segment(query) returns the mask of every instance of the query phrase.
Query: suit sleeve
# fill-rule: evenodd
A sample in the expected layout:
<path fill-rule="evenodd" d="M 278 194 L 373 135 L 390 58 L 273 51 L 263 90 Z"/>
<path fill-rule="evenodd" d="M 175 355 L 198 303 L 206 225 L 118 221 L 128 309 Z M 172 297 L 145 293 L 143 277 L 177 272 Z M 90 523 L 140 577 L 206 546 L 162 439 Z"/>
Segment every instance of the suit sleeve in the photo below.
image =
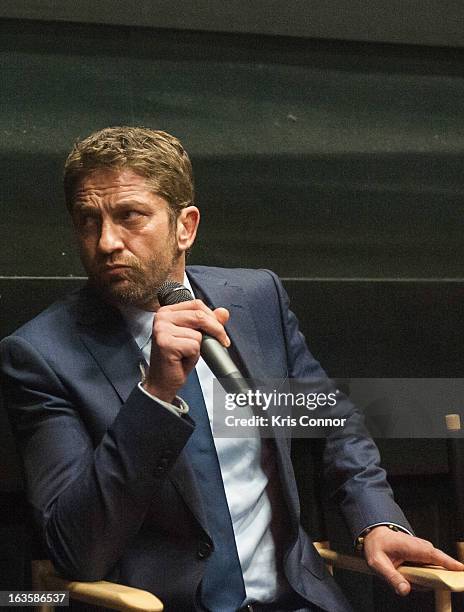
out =
<path fill-rule="evenodd" d="M 180 418 L 146 395 L 136 386 L 98 445 L 94 445 L 76 406 L 68 394 L 66 384 L 37 349 L 21 336 L 11 336 L 0 343 L 3 391 L 24 464 L 28 496 L 51 559 L 60 573 L 73 579 L 100 580 L 108 573 L 121 556 L 128 543 L 140 528 L 150 504 L 155 503 L 164 479 L 193 431 L 193 423 L 188 417 Z"/>
<path fill-rule="evenodd" d="M 298 327 L 298 321 L 289 308 L 289 299 L 279 279 L 270 271 L 279 298 L 287 355 L 289 377 L 296 379 L 314 379 L 321 382 L 325 387 L 326 392 L 337 392 L 338 401 L 335 407 L 331 409 L 331 417 L 347 417 L 345 427 L 328 430 L 326 440 L 324 455 L 324 473 L 330 496 L 340 507 L 354 539 L 367 527 L 381 523 L 394 523 L 411 532 L 410 525 L 399 507 L 394 500 L 392 491 L 386 479 L 386 473 L 380 466 L 380 457 L 377 447 L 365 428 L 362 415 L 350 401 L 334 387 L 324 371 L 308 350 L 303 336 Z"/>

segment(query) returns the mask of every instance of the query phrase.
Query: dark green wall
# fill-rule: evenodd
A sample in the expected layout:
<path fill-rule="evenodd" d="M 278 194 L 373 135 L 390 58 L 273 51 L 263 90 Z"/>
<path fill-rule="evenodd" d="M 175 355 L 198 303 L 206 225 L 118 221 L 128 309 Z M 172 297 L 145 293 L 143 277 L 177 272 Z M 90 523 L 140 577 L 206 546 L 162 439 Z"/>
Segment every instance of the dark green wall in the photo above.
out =
<path fill-rule="evenodd" d="M 464 17 L 464 8 L 460 0 L 368 0 L 286 0 L 263 0 L 259 2 L 246 0 L 196 0 L 190 3 L 179 0 L 139 0 L 135 3 L 118 0 L 47 0 L 2 0 L 0 7 L 0 17 L 65 21 L 197 30 L 204 31 L 235 32 L 318 38 L 389 42 L 428 45 L 463 46 L 464 37 L 461 25 Z"/>
<path fill-rule="evenodd" d="M 62 162 L 73 140 L 101 126 L 129 123 L 163 128 L 179 136 L 192 154 L 203 223 L 192 261 L 235 266 L 268 266 L 287 277 L 460 277 L 463 254 L 463 119 L 464 80 L 461 75 L 463 52 L 404 47 L 326 43 L 276 38 L 203 34 L 97 26 L 27 23 L 1 20 L 2 102 L 0 147 L 2 226 L 10 240 L 0 241 L 0 275 L 80 275 L 82 271 L 73 248 L 60 188 Z"/>

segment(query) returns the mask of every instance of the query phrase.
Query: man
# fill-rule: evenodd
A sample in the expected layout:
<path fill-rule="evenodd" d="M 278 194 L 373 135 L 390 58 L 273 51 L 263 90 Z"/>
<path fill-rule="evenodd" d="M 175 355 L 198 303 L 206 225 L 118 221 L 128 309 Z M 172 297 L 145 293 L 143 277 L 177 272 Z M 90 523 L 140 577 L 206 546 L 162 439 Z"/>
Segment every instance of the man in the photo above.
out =
<path fill-rule="evenodd" d="M 194 205 L 191 163 L 179 140 L 163 132 L 128 127 L 103 129 L 76 144 L 65 164 L 65 194 L 89 282 L 86 288 L 50 308 L 1 343 L 5 396 L 24 461 L 29 498 L 52 562 L 65 577 L 87 580 L 109 579 L 153 591 L 164 601 L 167 610 L 209 610 L 213 612 L 291 610 L 343 612 L 350 608 L 299 525 L 299 505 L 287 442 L 277 436 L 272 440 L 212 439 L 208 419 L 212 373 L 199 356 L 203 332 L 213 336 L 229 350 L 242 371 L 252 377 L 325 378 L 323 371 L 307 350 L 281 283 L 268 271 L 185 268 L 186 254 L 195 240 L 200 214 Z M 366 559 L 401 595 L 409 592 L 409 585 L 394 568 L 404 560 L 433 563 L 460 571 L 464 567 L 425 541 L 413 537 L 378 464 L 377 450 L 363 429 L 359 413 L 342 397 L 339 408 L 349 420 L 344 435 L 332 430 L 326 439 L 325 462 L 328 482 L 343 511 L 354 539 L 363 534 Z M 160 308 L 156 295 L 166 278 L 189 285 L 197 300 Z"/>

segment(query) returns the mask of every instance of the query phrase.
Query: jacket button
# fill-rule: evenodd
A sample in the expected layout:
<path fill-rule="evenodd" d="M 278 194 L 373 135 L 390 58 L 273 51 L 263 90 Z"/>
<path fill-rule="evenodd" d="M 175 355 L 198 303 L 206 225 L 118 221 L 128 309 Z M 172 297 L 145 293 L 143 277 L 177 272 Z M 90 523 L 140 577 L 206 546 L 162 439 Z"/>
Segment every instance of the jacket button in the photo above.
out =
<path fill-rule="evenodd" d="M 164 456 L 159 459 L 159 460 L 154 470 L 155 477 L 156 476 L 160 476 L 164 474 L 169 466 L 170 462 L 169 458 L 165 456 Z"/>
<path fill-rule="evenodd" d="M 208 558 L 211 554 L 213 549 L 212 545 L 205 541 L 201 541 L 199 544 L 198 548 L 197 555 L 199 559 L 203 559 Z"/>

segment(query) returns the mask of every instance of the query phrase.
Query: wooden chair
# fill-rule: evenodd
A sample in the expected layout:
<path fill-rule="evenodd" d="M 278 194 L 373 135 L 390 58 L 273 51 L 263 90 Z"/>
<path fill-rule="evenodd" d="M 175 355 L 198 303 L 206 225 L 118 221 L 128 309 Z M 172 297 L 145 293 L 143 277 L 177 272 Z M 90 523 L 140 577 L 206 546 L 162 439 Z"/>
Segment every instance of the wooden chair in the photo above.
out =
<path fill-rule="evenodd" d="M 60 591 L 69 591 L 70 598 L 81 602 L 124 612 L 160 612 L 164 609 L 162 602 L 153 594 L 143 590 L 105 581 L 90 582 L 68 581 L 57 575 L 50 561 L 46 560 L 33 561 L 33 590 Z M 53 606 L 40 606 L 40 612 L 53 612 Z"/>
<path fill-rule="evenodd" d="M 399 568 L 400 573 L 410 582 L 413 588 L 430 590 L 434 592 L 435 612 L 452 612 L 451 593 L 456 592 L 464 592 L 464 572 L 456 572 L 445 570 L 436 566 L 416 566 L 404 565 Z M 327 542 L 314 542 L 318 552 L 330 568 L 334 567 L 359 573 L 371 575 L 375 574 L 363 558 L 352 555 L 348 555 L 331 550 Z"/>
<path fill-rule="evenodd" d="M 459 414 L 449 414 L 445 416 L 446 427 L 448 434 L 448 460 L 453 491 L 454 503 L 454 515 L 455 531 L 454 535 L 457 558 L 464 563 L 464 458 L 464 440 L 461 425 L 461 419 Z"/>
<path fill-rule="evenodd" d="M 125 612 L 159 612 L 163 610 L 163 604 L 156 596 L 146 591 L 104 581 L 88 583 L 64 580 L 55 573 L 53 567 L 49 561 L 35 561 L 34 573 L 35 582 L 37 590 L 48 590 L 69 591 L 71 598 L 83 602 Z M 435 605 L 435 612 L 452 612 L 451 593 L 456 592 L 464 592 L 464 572 L 452 572 L 433 566 L 427 566 L 419 567 L 404 565 L 399 570 L 415 588 L 434 591 Z M 339 553 L 330 549 L 327 542 L 316 542 L 315 545 L 319 553 L 329 566 L 365 574 L 374 574 L 363 558 L 352 555 Z M 42 607 L 40 612 L 50 612 L 51 607 Z"/>
<path fill-rule="evenodd" d="M 461 427 L 461 420 L 459 414 L 448 414 L 445 418 L 446 429 L 448 433 L 448 444 L 449 466 L 453 489 L 455 504 L 455 533 L 456 557 L 464 563 L 464 439 Z M 435 566 L 424 566 L 420 567 L 404 565 L 399 568 L 400 573 L 404 575 L 414 588 L 434 591 L 435 612 L 452 612 L 452 592 L 464 592 L 464 572 L 451 572 Z M 328 542 L 316 542 L 315 545 L 319 553 L 329 566 L 365 574 L 374 574 L 363 558 L 341 553 L 331 550 Z"/>

